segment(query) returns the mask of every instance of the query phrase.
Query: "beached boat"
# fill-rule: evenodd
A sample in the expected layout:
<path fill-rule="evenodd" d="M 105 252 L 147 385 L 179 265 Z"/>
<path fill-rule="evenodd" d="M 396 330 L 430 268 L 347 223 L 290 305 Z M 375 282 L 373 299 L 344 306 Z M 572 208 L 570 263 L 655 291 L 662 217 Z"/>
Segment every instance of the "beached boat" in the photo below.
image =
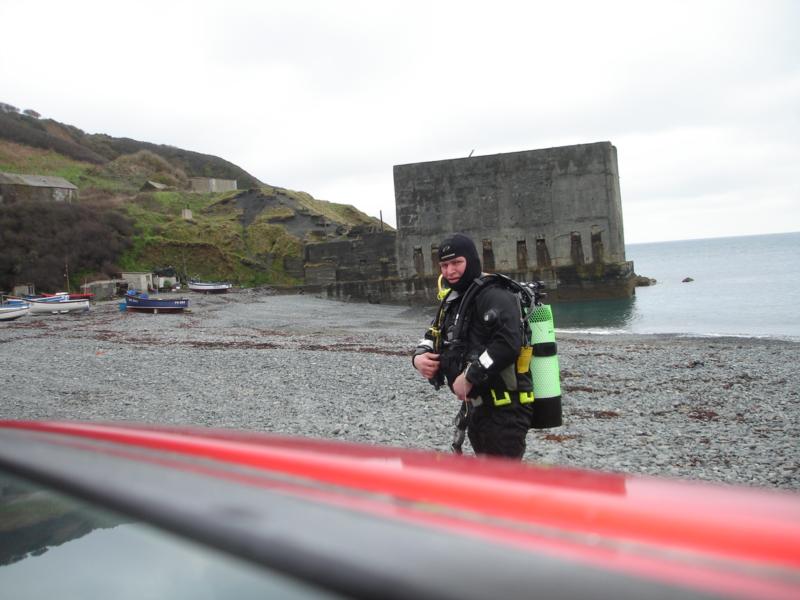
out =
<path fill-rule="evenodd" d="M 17 319 L 29 313 L 30 309 L 29 303 L 19 299 L 3 299 L 0 302 L 0 321 L 8 321 Z"/>
<path fill-rule="evenodd" d="M 30 305 L 30 312 L 33 314 L 58 314 L 63 313 L 88 311 L 90 308 L 89 300 L 83 299 L 75 300 L 71 300 L 68 295 L 56 295 L 56 296 L 32 298 L 26 300 Z"/>
<path fill-rule="evenodd" d="M 163 298 L 151 297 L 146 293 L 141 293 L 134 290 L 129 290 L 125 297 L 125 304 L 126 310 L 138 312 L 161 313 L 172 313 L 181 312 L 188 308 L 189 302 L 188 298 Z"/>
<path fill-rule="evenodd" d="M 227 282 L 206 282 L 195 280 L 190 280 L 188 284 L 189 289 L 196 292 L 207 293 L 226 293 L 232 286 L 232 284 Z"/>
<path fill-rule="evenodd" d="M 90 300 L 94 298 L 94 293 L 81 293 L 61 292 L 57 292 L 54 294 L 42 294 L 42 296 L 46 298 L 58 296 L 67 296 L 71 300 Z"/>

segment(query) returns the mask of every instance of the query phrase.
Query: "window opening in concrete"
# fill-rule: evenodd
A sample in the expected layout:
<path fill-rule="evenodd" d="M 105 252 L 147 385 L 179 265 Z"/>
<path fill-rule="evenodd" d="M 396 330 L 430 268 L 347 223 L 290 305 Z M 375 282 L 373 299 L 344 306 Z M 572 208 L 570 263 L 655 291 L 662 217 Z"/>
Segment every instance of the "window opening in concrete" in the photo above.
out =
<path fill-rule="evenodd" d="M 552 262 L 548 247 L 547 246 L 545 238 L 540 236 L 536 238 L 536 249 L 537 265 L 540 269 L 552 267 Z"/>
<path fill-rule="evenodd" d="M 488 239 L 482 239 L 483 253 L 483 269 L 488 272 L 495 272 L 495 259 L 492 247 L 492 240 Z"/>
<path fill-rule="evenodd" d="M 527 271 L 528 258 L 528 254 L 526 240 L 517 240 L 517 269 L 523 272 Z"/>
<path fill-rule="evenodd" d="M 424 276 L 424 259 L 421 247 L 414 247 L 413 252 L 413 261 L 416 275 L 420 277 Z"/>
<path fill-rule="evenodd" d="M 602 239 L 602 230 L 601 230 L 591 232 L 591 237 L 592 259 L 594 263 L 604 263 L 604 247 Z"/>
<path fill-rule="evenodd" d="M 581 234 L 574 231 L 570 233 L 571 247 L 570 253 L 572 264 L 576 266 L 583 265 L 585 261 L 582 243 Z"/>
<path fill-rule="evenodd" d="M 438 244 L 431 244 L 431 255 L 432 273 L 436 274 L 440 272 L 438 256 L 439 254 L 439 248 Z"/>

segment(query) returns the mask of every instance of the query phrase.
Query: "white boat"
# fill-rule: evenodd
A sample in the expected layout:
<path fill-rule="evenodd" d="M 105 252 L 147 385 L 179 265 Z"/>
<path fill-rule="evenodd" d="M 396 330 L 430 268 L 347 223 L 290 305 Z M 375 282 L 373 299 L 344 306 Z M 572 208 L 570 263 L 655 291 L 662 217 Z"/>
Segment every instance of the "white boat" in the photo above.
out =
<path fill-rule="evenodd" d="M 7 303 L 3 302 L 0 306 L 0 321 L 8 321 L 17 319 L 29 313 L 30 309 L 30 304 L 23 302 L 11 302 Z"/>
<path fill-rule="evenodd" d="M 33 314 L 44 314 L 48 313 L 53 314 L 65 313 L 81 311 L 88 311 L 91 307 L 88 299 L 79 299 L 73 300 L 64 294 L 50 297 L 31 299 L 27 300 L 30 304 L 30 312 Z"/>
<path fill-rule="evenodd" d="M 196 292 L 207 293 L 226 293 L 232 286 L 232 284 L 227 282 L 205 282 L 194 280 L 189 280 L 188 285 L 189 289 Z"/>

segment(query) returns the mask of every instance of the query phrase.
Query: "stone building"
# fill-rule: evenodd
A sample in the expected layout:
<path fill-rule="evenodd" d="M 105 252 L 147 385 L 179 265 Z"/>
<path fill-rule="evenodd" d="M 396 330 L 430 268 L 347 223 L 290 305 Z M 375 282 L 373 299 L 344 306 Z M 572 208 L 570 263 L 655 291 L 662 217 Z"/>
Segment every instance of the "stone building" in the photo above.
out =
<path fill-rule="evenodd" d="M 485 271 L 505 273 L 519 280 L 541 279 L 548 283 L 554 299 L 567 299 L 630 296 L 633 290 L 633 264 L 626 261 L 616 148 L 609 141 L 580 145 L 394 166 L 394 179 L 397 222 L 397 264 L 400 280 L 424 280 L 438 275 L 437 245 L 447 233 L 462 232 L 473 238 L 482 256 Z"/>
<path fill-rule="evenodd" d="M 305 248 L 305 258 L 304 271 L 306 283 L 310 285 L 325 285 L 333 283 L 386 279 L 397 275 L 395 240 L 395 232 L 367 232 L 353 238 L 307 244 Z"/>
<path fill-rule="evenodd" d="M 10 203 L 22 201 L 38 200 L 70 203 L 78 198 L 78 188 L 65 179 L 60 177 L 0 172 L 0 203 Z"/>
<path fill-rule="evenodd" d="M 155 290 L 156 284 L 153 273 L 151 272 L 122 272 L 119 278 L 127 282 L 129 289 L 134 289 L 138 291 L 144 291 Z"/>
<path fill-rule="evenodd" d="M 237 190 L 237 180 L 220 179 L 203 177 L 191 177 L 190 180 L 191 190 L 196 192 L 207 193 L 216 193 L 220 192 L 233 191 Z"/>

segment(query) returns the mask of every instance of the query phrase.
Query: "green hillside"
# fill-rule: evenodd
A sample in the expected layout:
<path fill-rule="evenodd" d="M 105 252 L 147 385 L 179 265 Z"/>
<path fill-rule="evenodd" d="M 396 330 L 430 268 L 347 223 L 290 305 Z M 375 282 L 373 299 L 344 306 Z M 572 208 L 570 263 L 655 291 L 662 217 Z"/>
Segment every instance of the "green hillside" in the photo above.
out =
<path fill-rule="evenodd" d="M 119 249 L 113 259 L 87 260 L 85 252 L 73 254 L 86 264 L 72 264 L 70 270 L 76 283 L 85 279 L 111 276 L 115 270 L 146 271 L 173 266 L 182 278 L 223 279 L 245 286 L 301 283 L 304 243 L 350 236 L 379 227 L 379 221 L 350 206 L 319 200 L 306 193 L 267 185 L 222 159 L 169 147 L 100 135 L 88 135 L 74 127 L 13 112 L 0 110 L 0 172 L 60 176 L 79 187 L 79 204 L 104 223 L 113 223 L 112 239 L 127 235 L 127 239 L 113 245 Z M 0 218 L 16 231 L 16 245 L 29 245 L 27 255 L 48 252 L 40 247 L 34 223 L 27 223 L 14 206 L 0 206 Z M 29 260 L 24 264 L 0 263 L 0 290 L 34 276 L 54 282 L 56 273 L 44 278 L 41 264 L 34 269 Z M 207 195 L 189 191 L 189 178 L 199 176 L 236 179 L 241 190 Z M 141 191 L 148 180 L 168 187 L 159 191 Z M 130 227 L 107 217 L 107 213 L 122 215 Z M 0 254 L 10 238 L 0 238 Z M 74 239 L 76 247 L 87 244 L 85 239 Z"/>

